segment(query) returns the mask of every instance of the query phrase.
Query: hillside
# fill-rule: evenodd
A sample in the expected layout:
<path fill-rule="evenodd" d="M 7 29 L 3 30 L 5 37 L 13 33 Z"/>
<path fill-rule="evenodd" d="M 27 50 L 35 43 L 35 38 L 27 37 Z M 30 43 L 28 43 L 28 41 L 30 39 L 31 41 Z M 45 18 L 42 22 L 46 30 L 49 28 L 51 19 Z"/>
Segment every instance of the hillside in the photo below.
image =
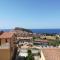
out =
<path fill-rule="evenodd" d="M 14 30 L 26 31 L 26 32 L 31 33 L 33 32 L 29 29 L 21 28 L 17 27 L 16 26 Z"/>

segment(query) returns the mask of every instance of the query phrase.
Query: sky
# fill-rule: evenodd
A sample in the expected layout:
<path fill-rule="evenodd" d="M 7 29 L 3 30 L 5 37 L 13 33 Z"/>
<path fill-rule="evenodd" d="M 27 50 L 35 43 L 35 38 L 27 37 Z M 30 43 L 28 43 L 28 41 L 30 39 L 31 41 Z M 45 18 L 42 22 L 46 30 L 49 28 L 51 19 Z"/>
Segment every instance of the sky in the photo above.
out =
<path fill-rule="evenodd" d="M 0 29 L 6 29 L 10 28 L 19 27 L 33 29 L 49 29 L 54 28 L 52 29 L 56 28 L 56 29 L 60 28 L 60 0 L 0 0 Z"/>

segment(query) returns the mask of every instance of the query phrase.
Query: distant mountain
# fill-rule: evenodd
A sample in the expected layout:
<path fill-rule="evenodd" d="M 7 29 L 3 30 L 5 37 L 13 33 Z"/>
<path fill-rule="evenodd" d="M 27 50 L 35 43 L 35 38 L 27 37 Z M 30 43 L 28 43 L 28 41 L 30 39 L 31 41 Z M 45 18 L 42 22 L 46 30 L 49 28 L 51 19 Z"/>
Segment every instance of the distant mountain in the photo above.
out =
<path fill-rule="evenodd" d="M 26 31 L 27 32 L 32 33 L 32 30 L 23 28 L 17 27 L 16 26 L 14 30 Z"/>

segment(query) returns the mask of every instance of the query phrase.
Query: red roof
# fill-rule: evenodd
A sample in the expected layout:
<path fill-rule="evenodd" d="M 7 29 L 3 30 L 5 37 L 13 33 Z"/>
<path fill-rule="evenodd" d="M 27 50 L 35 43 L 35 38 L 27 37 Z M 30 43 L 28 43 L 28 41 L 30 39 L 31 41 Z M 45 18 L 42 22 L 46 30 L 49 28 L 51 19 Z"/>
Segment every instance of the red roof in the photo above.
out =
<path fill-rule="evenodd" d="M 4 32 L 1 36 L 0 34 L 0 38 L 11 38 L 12 37 L 14 33 L 12 32 Z"/>
<path fill-rule="evenodd" d="M 60 60 L 60 48 L 44 48 L 46 49 L 42 49 L 42 51 L 46 60 Z"/>

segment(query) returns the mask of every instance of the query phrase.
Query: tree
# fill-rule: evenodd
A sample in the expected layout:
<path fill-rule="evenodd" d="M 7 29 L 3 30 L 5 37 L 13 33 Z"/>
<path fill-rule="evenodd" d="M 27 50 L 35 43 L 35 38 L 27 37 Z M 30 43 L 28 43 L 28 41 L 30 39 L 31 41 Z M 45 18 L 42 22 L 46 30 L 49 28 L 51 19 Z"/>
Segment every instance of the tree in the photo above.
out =
<path fill-rule="evenodd" d="M 28 50 L 28 57 L 27 55 L 26 60 L 34 60 L 34 58 L 32 54 L 31 50 Z"/>
<path fill-rule="evenodd" d="M 46 36 L 45 38 L 42 39 L 46 40 Z"/>
<path fill-rule="evenodd" d="M 37 37 L 33 37 L 33 40 L 37 39 L 35 38 Z"/>
<path fill-rule="evenodd" d="M 56 41 L 49 41 L 49 46 L 59 46 L 60 42 L 59 40 L 54 40 Z"/>

